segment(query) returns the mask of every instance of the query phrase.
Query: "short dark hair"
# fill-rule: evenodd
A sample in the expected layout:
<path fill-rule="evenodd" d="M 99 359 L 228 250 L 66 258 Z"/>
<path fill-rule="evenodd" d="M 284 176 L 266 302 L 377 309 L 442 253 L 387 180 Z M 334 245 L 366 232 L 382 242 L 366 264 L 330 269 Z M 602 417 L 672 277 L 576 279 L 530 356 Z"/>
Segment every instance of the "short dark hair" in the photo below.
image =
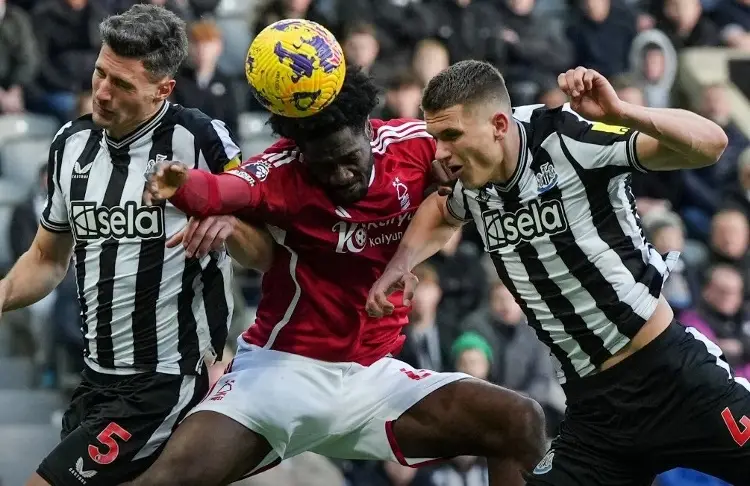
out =
<path fill-rule="evenodd" d="M 185 22 L 172 12 L 162 7 L 148 4 L 136 4 L 122 14 L 111 16 L 102 21 L 99 27 L 103 42 L 118 56 L 137 59 L 143 62 L 145 68 L 154 78 L 173 77 L 188 54 L 188 41 Z"/>
<path fill-rule="evenodd" d="M 456 105 L 472 105 L 485 102 L 489 100 L 496 100 L 510 108 L 510 97 L 503 77 L 499 70 L 489 63 L 483 61 L 467 60 L 453 64 L 433 77 L 428 83 L 423 93 L 422 100 L 422 109 L 427 112 L 433 112 L 443 110 Z"/>
<path fill-rule="evenodd" d="M 332 102 L 318 113 L 304 118 L 291 118 L 273 114 L 269 119 L 269 123 L 274 133 L 292 140 L 300 146 L 304 145 L 308 140 L 325 136 L 346 127 L 358 132 L 364 130 L 367 119 L 378 102 L 378 89 L 372 79 L 358 67 L 353 65 L 348 65 L 342 89 Z"/>

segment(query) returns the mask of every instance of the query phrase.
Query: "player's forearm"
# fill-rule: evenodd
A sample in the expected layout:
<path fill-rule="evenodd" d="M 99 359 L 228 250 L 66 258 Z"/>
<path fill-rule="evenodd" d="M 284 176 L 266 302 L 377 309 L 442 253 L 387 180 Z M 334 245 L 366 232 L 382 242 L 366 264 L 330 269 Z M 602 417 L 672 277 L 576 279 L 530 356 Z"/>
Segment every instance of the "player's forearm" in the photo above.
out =
<path fill-rule="evenodd" d="M 188 215 L 200 218 L 205 218 L 210 216 L 229 215 L 248 209 L 253 203 L 250 187 L 247 181 L 231 175 L 217 175 L 200 170 L 189 170 L 188 179 L 179 189 L 170 200 L 173 205 Z"/>
<path fill-rule="evenodd" d="M 232 236 L 226 242 L 231 257 L 243 267 L 265 272 L 270 268 L 273 260 L 274 243 L 269 234 L 249 224 L 243 222 L 239 222 L 234 231 Z"/>
<path fill-rule="evenodd" d="M 626 103 L 620 120 L 617 124 L 631 128 L 646 134 L 656 139 L 684 158 L 685 167 L 700 167 L 710 165 L 716 162 L 724 151 L 728 142 L 727 137 L 723 129 L 715 123 L 690 111 L 679 109 L 651 108 Z"/>
<path fill-rule="evenodd" d="M 37 245 L 33 244 L 29 250 L 22 255 L 7 275 L 0 282 L 0 295 L 5 295 L 2 305 L 2 310 L 7 311 L 22 308 L 35 303 L 48 295 L 56 288 L 66 275 L 69 266 L 70 258 L 64 263 L 45 258 Z"/>
<path fill-rule="evenodd" d="M 397 267 L 407 271 L 411 271 L 416 266 L 441 250 L 460 227 L 452 223 L 445 215 L 445 197 L 434 193 L 421 204 L 403 237 L 396 253 L 389 264 L 390 267 Z"/>

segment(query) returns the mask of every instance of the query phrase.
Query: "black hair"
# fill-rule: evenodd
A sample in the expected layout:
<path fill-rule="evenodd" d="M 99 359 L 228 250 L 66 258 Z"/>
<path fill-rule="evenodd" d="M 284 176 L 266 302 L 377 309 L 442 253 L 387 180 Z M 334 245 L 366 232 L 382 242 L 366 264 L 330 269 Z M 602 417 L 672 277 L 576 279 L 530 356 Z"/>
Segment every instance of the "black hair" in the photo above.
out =
<path fill-rule="evenodd" d="M 172 12 L 162 7 L 148 4 L 136 4 L 122 14 L 111 16 L 102 21 L 99 27 L 103 42 L 117 55 L 142 61 L 145 68 L 154 78 L 173 77 L 188 54 L 188 41 L 185 22 Z"/>
<path fill-rule="evenodd" d="M 503 103 L 510 110 L 510 97 L 503 76 L 492 64 L 483 61 L 467 60 L 453 64 L 433 77 L 428 83 L 423 93 L 422 100 L 422 110 L 428 112 L 437 112 L 458 105 L 473 105 L 484 104 L 489 101 L 497 101 Z"/>
<path fill-rule="evenodd" d="M 325 136 L 347 127 L 358 133 L 364 130 L 368 118 L 373 109 L 377 106 L 379 93 L 374 81 L 357 66 L 348 65 L 346 71 L 344 82 L 340 92 L 331 103 L 318 113 L 304 118 L 293 118 L 272 114 L 268 120 L 273 132 L 282 137 L 292 139 L 298 146 L 303 146 L 308 140 Z"/>

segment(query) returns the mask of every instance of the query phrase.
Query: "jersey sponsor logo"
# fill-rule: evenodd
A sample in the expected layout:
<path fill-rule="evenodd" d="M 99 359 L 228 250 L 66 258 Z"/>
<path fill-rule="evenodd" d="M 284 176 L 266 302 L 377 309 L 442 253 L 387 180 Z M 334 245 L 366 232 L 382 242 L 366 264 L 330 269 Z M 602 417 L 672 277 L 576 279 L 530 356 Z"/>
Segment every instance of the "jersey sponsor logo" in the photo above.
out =
<path fill-rule="evenodd" d="M 246 171 L 250 173 L 257 178 L 259 182 L 263 182 L 267 177 L 269 173 L 271 166 L 269 163 L 263 161 L 259 161 L 248 164 L 244 167 Z"/>
<path fill-rule="evenodd" d="M 547 473 L 551 471 L 553 466 L 554 456 L 554 451 L 551 449 L 537 465 L 533 470 L 533 474 L 538 475 L 542 475 Z"/>
<path fill-rule="evenodd" d="M 71 206 L 71 221 L 74 234 L 77 240 L 116 239 L 132 238 L 149 239 L 160 238 L 164 236 L 164 218 L 163 209 L 157 206 L 141 207 L 134 201 L 128 201 L 122 206 L 117 206 L 110 208 L 103 207 L 94 202 L 82 201 L 72 201 Z"/>
<path fill-rule="evenodd" d="M 497 209 L 488 210 L 482 213 L 488 251 L 496 250 L 507 245 L 514 245 L 524 241 L 530 241 L 535 238 L 559 233 L 564 231 L 569 227 L 562 204 L 557 199 L 541 203 L 533 199 L 527 206 L 514 213 L 504 213 Z"/>
<path fill-rule="evenodd" d="M 88 479 L 90 479 L 95 476 L 97 472 L 93 470 L 84 470 L 84 465 L 83 458 L 79 457 L 75 464 L 75 467 L 69 468 L 69 472 L 80 482 L 85 485 Z"/>
<path fill-rule="evenodd" d="M 397 176 L 392 183 L 393 186 L 396 190 L 397 197 L 399 201 L 401 209 L 404 210 L 408 209 L 410 205 L 410 199 L 408 191 L 408 188 Z"/>
<path fill-rule="evenodd" d="M 536 174 L 538 193 L 542 194 L 555 187 L 558 181 L 558 175 L 554 169 L 554 167 L 551 163 L 547 162 L 540 167 L 540 172 Z"/>
<path fill-rule="evenodd" d="M 338 239 L 336 249 L 336 253 L 359 253 L 369 246 L 373 247 L 400 242 L 406 227 L 413 217 L 415 209 L 382 221 L 367 223 L 340 221 L 333 225 L 332 231 L 338 233 Z"/>
<path fill-rule="evenodd" d="M 249 174 L 244 170 L 240 169 L 234 169 L 227 172 L 225 173 L 230 174 L 231 174 L 240 178 L 244 180 L 253 187 L 255 184 L 255 179 Z"/>

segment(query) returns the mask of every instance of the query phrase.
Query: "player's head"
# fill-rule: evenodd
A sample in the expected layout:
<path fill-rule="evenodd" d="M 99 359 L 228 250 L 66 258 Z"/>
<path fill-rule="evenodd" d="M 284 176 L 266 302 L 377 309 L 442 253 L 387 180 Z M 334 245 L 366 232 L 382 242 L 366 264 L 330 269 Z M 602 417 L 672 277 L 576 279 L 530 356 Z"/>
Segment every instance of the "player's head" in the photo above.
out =
<path fill-rule="evenodd" d="M 478 61 L 463 61 L 452 65 L 432 78 L 423 92 L 422 105 L 428 130 L 437 140 L 436 158 L 455 171 L 461 170 L 460 178 L 466 188 L 480 188 L 490 181 L 502 178 L 502 167 L 510 140 L 505 140 L 513 126 L 512 113 L 508 91 L 501 73 L 489 63 Z"/>
<path fill-rule="evenodd" d="M 293 140 L 299 148 L 309 173 L 324 190 L 332 201 L 337 204 L 350 204 L 363 198 L 367 194 L 373 161 L 373 157 L 370 144 L 372 135 L 369 120 L 370 112 L 376 107 L 378 91 L 372 80 L 357 67 L 348 66 L 342 89 L 331 104 L 319 113 L 305 118 L 289 118 L 276 115 L 271 116 L 269 122 L 274 132 L 283 137 Z"/>
<path fill-rule="evenodd" d="M 93 119 L 96 124 L 110 130 L 113 136 L 123 136 L 148 118 L 172 92 L 175 82 L 173 78 L 188 52 L 188 41 L 184 22 L 173 13 L 158 6 L 137 4 L 122 14 L 108 17 L 99 26 L 103 42 L 92 78 L 93 96 Z"/>

